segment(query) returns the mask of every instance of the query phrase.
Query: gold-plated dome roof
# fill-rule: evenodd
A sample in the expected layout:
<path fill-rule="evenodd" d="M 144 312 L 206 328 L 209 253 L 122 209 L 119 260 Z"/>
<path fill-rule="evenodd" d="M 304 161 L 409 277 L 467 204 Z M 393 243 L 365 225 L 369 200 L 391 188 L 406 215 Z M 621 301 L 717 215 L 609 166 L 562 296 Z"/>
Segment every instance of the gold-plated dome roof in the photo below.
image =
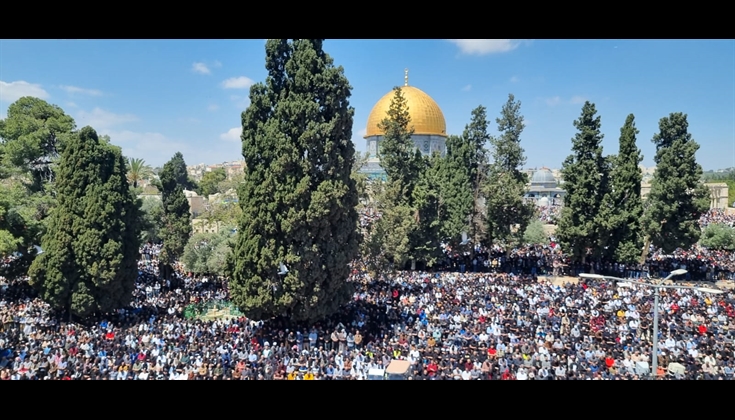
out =
<path fill-rule="evenodd" d="M 402 86 L 401 90 L 407 102 L 408 110 L 414 130 L 414 134 L 446 136 L 446 124 L 444 116 L 438 104 L 428 95 L 419 89 L 412 86 Z M 394 91 L 392 90 L 379 100 L 373 108 L 368 118 L 365 138 L 384 134 L 378 127 L 379 123 L 387 117 L 387 113 L 390 107 L 392 98 L 394 97 Z"/>

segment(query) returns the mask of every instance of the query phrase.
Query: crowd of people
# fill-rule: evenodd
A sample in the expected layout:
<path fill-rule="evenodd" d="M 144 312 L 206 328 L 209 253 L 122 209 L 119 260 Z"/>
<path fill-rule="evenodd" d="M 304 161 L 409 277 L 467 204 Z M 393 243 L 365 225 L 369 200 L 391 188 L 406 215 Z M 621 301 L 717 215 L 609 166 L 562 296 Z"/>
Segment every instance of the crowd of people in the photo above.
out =
<path fill-rule="evenodd" d="M 446 258 L 433 272 L 408 271 L 389 275 L 369 272 L 367 265 L 356 261 L 349 281 L 355 286 L 354 298 L 332 317 L 310 325 L 296 324 L 287 319 L 252 320 L 240 315 L 211 318 L 187 316 L 187 307 L 230 300 L 227 279 L 210 276 L 194 276 L 177 263 L 173 279 L 164 280 L 157 269 L 160 245 L 146 244 L 141 250 L 138 279 L 131 304 L 123 310 L 71 323 L 38 298 L 25 277 L 0 280 L 0 380 L 365 380 L 371 369 L 383 369 L 395 359 L 410 361 L 409 380 L 625 380 L 649 377 L 653 339 L 659 342 L 657 378 L 731 380 L 735 371 L 735 295 L 731 290 L 715 296 L 681 288 L 661 291 L 659 337 L 653 337 L 651 290 L 612 281 L 554 280 L 558 276 L 592 271 L 625 277 L 662 277 L 675 268 L 687 268 L 689 278 L 696 281 L 701 274 L 715 281 L 721 274 L 735 271 L 733 254 L 696 248 L 667 255 L 653 249 L 645 265 L 627 266 L 610 262 L 593 262 L 589 265 L 571 264 L 554 239 L 545 245 L 527 245 L 507 250 L 499 246 L 457 250 L 446 247 Z"/>
<path fill-rule="evenodd" d="M 704 228 L 711 224 L 723 224 L 731 227 L 735 227 L 735 214 L 730 214 L 727 210 L 723 209 L 710 209 L 709 211 L 703 214 L 700 218 L 699 222 L 701 227 Z"/>
<path fill-rule="evenodd" d="M 390 276 L 375 276 L 356 265 L 351 280 L 356 288 L 353 299 L 339 314 L 313 325 L 297 325 L 283 319 L 256 321 L 243 318 L 209 320 L 186 319 L 182 312 L 190 302 L 227 298 L 226 281 L 181 275 L 183 286 L 173 289 L 146 268 L 142 269 L 132 306 L 122 311 L 81 324 L 63 322 L 46 304 L 34 297 L 25 278 L 4 282 L 0 304 L 0 380 L 365 380 L 370 369 L 384 368 L 394 359 L 410 361 L 409 380 L 601 380 L 640 379 L 649 375 L 652 335 L 652 292 L 601 281 L 556 285 L 543 277 L 494 273 L 408 272 Z M 711 297 L 691 290 L 668 290 L 661 298 L 659 377 L 732 380 L 735 367 L 735 295 L 728 293 Z M 667 373 L 671 362 L 684 366 L 684 372 Z"/>
<path fill-rule="evenodd" d="M 537 206 L 537 216 L 540 221 L 545 224 L 551 224 L 556 225 L 561 214 L 561 210 L 562 208 L 561 204 L 555 203 L 545 206 Z"/>

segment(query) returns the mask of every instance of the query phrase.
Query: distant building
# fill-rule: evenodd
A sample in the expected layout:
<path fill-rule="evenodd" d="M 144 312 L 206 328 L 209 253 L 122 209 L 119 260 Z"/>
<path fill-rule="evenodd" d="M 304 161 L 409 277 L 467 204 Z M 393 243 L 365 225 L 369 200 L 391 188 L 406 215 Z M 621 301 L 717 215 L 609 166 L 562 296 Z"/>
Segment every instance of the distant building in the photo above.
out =
<path fill-rule="evenodd" d="M 730 207 L 728 202 L 729 192 L 729 188 L 727 184 L 723 183 L 705 183 L 710 192 L 710 209 L 726 209 Z M 651 185 L 650 181 L 645 181 L 641 183 L 641 196 L 645 199 L 650 193 L 651 189 Z"/>
<path fill-rule="evenodd" d="M 200 196 L 194 191 L 184 190 L 184 193 L 186 197 L 190 207 L 190 212 L 192 217 L 196 218 L 206 210 L 206 203 L 204 197 Z"/>
<path fill-rule="evenodd" d="M 731 206 L 728 202 L 729 196 L 729 186 L 725 183 L 708 183 L 704 185 L 708 187 L 711 196 L 710 207 L 712 209 L 726 209 Z"/>
<path fill-rule="evenodd" d="M 429 156 L 436 151 L 444 157 L 446 151 L 446 122 L 442 111 L 436 102 L 427 94 L 418 88 L 408 85 L 408 70 L 405 71 L 404 85 L 401 90 L 406 102 L 411 121 L 411 127 L 414 131 L 412 139 L 415 146 L 423 155 Z M 368 117 L 365 136 L 369 157 L 364 167 L 359 171 L 374 179 L 386 179 L 386 174 L 380 163 L 381 145 L 383 141 L 384 133 L 379 124 L 386 118 L 394 95 L 394 90 L 387 93 L 375 104 Z"/>
<path fill-rule="evenodd" d="M 563 204 L 563 199 L 566 193 L 564 189 L 560 187 L 559 183 L 550 169 L 546 168 L 532 171 L 531 179 L 524 198 L 533 202 L 538 206 L 557 206 Z"/>

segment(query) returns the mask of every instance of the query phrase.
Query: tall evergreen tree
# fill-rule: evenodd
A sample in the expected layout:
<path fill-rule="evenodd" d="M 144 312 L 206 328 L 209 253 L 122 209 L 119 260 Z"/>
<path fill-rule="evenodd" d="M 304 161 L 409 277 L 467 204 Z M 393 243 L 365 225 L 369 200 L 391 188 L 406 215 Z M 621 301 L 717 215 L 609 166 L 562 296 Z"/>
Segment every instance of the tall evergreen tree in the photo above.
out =
<path fill-rule="evenodd" d="M 416 260 L 423 261 L 426 265 L 431 266 L 435 263 L 441 254 L 441 225 L 444 208 L 440 192 L 441 188 L 443 159 L 439 153 L 435 152 L 431 157 L 424 157 L 424 170 L 420 173 L 418 181 L 414 189 L 412 199 L 415 207 L 416 229 L 411 233 L 412 257 Z"/>
<path fill-rule="evenodd" d="M 616 261 L 628 264 L 636 263 L 639 257 L 643 239 L 641 233 L 640 226 L 643 209 L 641 194 L 642 171 L 639 165 L 643 158 L 640 150 L 636 144 L 636 135 L 640 132 L 635 128 L 634 115 L 630 114 L 626 119 L 624 126 L 620 129 L 619 154 L 611 157 L 612 169 L 610 176 L 611 187 L 603 199 L 600 209 L 599 219 L 608 233 L 602 237 L 602 243 L 607 249 L 605 253 Z"/>
<path fill-rule="evenodd" d="M 379 123 L 379 127 L 384 133 L 380 146 L 380 153 L 381 167 L 385 170 L 388 184 L 393 184 L 399 194 L 391 204 L 396 205 L 404 204 L 409 206 L 413 206 L 413 191 L 426 164 L 421 153 L 416 147 L 412 137 L 414 131 L 407 102 L 400 87 L 394 87 L 394 94 L 386 118 Z"/>
<path fill-rule="evenodd" d="M 181 154 L 177 153 L 164 166 L 159 176 L 160 179 L 163 209 L 163 220 L 159 235 L 163 242 L 160 259 L 163 276 L 169 279 L 172 272 L 171 267 L 174 262 L 183 255 L 184 249 L 192 233 L 190 206 L 184 192 L 188 178 L 183 164 L 184 171 L 182 176 L 181 168 L 183 161 Z"/>
<path fill-rule="evenodd" d="M 473 202 L 472 178 L 470 165 L 467 163 L 472 161 L 470 146 L 467 141 L 469 137 L 452 135 L 446 139 L 446 154 L 441 163 L 441 176 L 440 195 L 443 211 L 440 219 L 441 239 L 447 241 L 452 246 L 456 246 L 461 242 L 462 232 L 469 232 L 469 221 L 472 216 Z"/>
<path fill-rule="evenodd" d="M 651 191 L 645 203 L 646 208 L 642 223 L 646 238 L 646 245 L 641 259 L 645 260 L 649 242 L 668 253 L 678 248 L 687 249 L 698 242 L 702 233 L 698 222 L 702 213 L 708 210 L 710 202 L 710 195 L 708 189 L 701 181 L 703 173 L 702 167 L 697 163 L 695 156 L 699 146 L 688 131 L 687 115 L 682 113 L 672 113 L 667 117 L 662 118 L 659 123 L 659 133 L 655 134 L 652 140 L 656 147 L 655 163 L 656 169 L 651 185 Z"/>
<path fill-rule="evenodd" d="M 461 136 L 449 136 L 446 141 L 447 151 L 444 161 L 442 171 L 441 198 L 446 209 L 441 222 L 443 239 L 448 239 L 451 245 L 455 246 L 460 242 L 462 233 L 467 233 L 476 243 L 480 240 L 479 236 L 483 224 L 479 202 L 481 198 L 481 190 L 484 184 L 487 170 L 487 152 L 486 145 L 490 138 L 485 107 L 479 106 L 472 111 L 471 121 L 465 128 Z"/>
<path fill-rule="evenodd" d="M 510 94 L 501 111 L 501 116 L 496 121 L 500 135 L 491 139 L 493 161 L 489 166 L 484 196 L 486 201 L 486 238 L 489 243 L 501 242 L 508 244 L 519 241 L 523 236 L 535 210 L 532 204 L 526 203 L 523 197 L 528 183 L 528 175 L 521 170 L 526 161 L 524 150 L 520 144 L 520 136 L 525 126 L 523 117 L 520 112 L 521 103 L 515 99 L 514 95 Z"/>
<path fill-rule="evenodd" d="M 484 225 L 480 200 L 482 199 L 482 190 L 487 178 L 488 166 L 488 155 L 487 144 L 492 138 L 488 132 L 489 121 L 487 119 L 486 107 L 480 105 L 472 111 L 470 124 L 465 127 L 462 137 L 468 149 L 468 158 L 466 162 L 472 196 L 472 202 L 469 219 L 470 221 L 469 232 L 470 236 L 476 243 L 480 241 L 480 236 L 483 231 Z"/>
<path fill-rule="evenodd" d="M 421 231 L 421 206 L 429 204 L 430 200 L 426 188 L 430 183 L 425 182 L 421 192 L 415 192 L 429 163 L 415 146 L 412 137 L 414 131 L 407 102 L 400 87 L 394 87 L 394 96 L 386 116 L 378 126 L 384 133 L 380 152 L 381 166 L 386 172 L 386 180 L 379 198 L 378 208 L 382 215 L 378 221 L 370 239 L 374 250 L 380 250 L 380 254 L 373 257 L 387 260 L 393 263 L 394 268 L 402 269 L 408 260 L 412 260 L 412 268 L 415 268 L 416 260 L 425 255 L 425 236 Z M 424 222 L 423 227 L 429 226 Z"/>
<path fill-rule="evenodd" d="M 350 271 L 349 265 L 358 255 L 357 207 L 358 195 L 355 182 L 351 175 L 355 157 L 354 145 L 351 140 L 354 110 L 349 104 L 351 89 L 342 67 L 335 67 L 332 59 L 322 48 L 323 40 L 300 39 L 296 40 L 269 40 L 266 44 L 266 66 L 268 73 L 267 82 L 255 84 L 250 91 L 251 104 L 242 116 L 243 155 L 247 164 L 246 179 L 240 190 L 240 202 L 243 211 L 236 245 L 229 264 L 232 275 L 230 286 L 234 302 L 251 318 L 260 319 L 271 316 L 284 315 L 295 321 L 316 320 L 333 313 L 351 298 L 351 285 L 347 281 Z"/>
<path fill-rule="evenodd" d="M 572 154 L 563 162 L 562 173 L 566 193 L 556 234 L 564 250 L 576 261 L 587 262 L 587 256 L 599 256 L 601 252 L 600 239 L 610 234 L 601 223 L 599 214 L 603 199 L 608 190 L 609 162 L 603 155 L 601 125 L 601 118 L 597 116 L 595 105 L 587 101 L 583 106 L 581 116 L 573 123 L 578 131 L 572 141 Z"/>
<path fill-rule="evenodd" d="M 138 272 L 137 265 L 140 243 L 139 208 L 130 191 L 126 175 L 126 163 L 119 148 L 101 142 L 92 127 L 85 127 L 67 143 L 56 173 L 59 203 L 50 215 L 49 228 L 42 242 L 43 252 L 34 261 L 29 272 L 31 284 L 39 290 L 42 298 L 54 307 L 67 310 L 70 315 L 85 316 L 95 312 L 106 312 L 123 307 L 130 302 Z"/>

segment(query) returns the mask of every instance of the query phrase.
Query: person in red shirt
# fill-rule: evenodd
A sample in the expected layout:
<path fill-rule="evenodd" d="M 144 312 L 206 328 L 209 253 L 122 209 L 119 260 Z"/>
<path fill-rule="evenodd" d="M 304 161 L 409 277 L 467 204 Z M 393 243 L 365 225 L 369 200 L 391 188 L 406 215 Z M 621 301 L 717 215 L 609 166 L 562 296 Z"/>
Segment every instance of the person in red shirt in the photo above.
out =
<path fill-rule="evenodd" d="M 699 334 L 700 333 L 702 335 L 706 334 L 707 330 L 707 327 L 703 324 L 698 327 Z"/>
<path fill-rule="evenodd" d="M 492 347 L 488 349 L 488 355 L 490 358 L 494 358 L 496 356 L 497 352 L 497 350 L 493 347 Z"/>
<path fill-rule="evenodd" d="M 427 370 L 430 377 L 431 377 L 435 376 L 438 371 L 438 367 L 434 360 L 432 359 L 429 363 L 427 367 Z"/>
<path fill-rule="evenodd" d="M 609 369 L 613 367 L 615 363 L 615 361 L 612 357 L 608 356 L 605 360 L 606 367 Z"/>

